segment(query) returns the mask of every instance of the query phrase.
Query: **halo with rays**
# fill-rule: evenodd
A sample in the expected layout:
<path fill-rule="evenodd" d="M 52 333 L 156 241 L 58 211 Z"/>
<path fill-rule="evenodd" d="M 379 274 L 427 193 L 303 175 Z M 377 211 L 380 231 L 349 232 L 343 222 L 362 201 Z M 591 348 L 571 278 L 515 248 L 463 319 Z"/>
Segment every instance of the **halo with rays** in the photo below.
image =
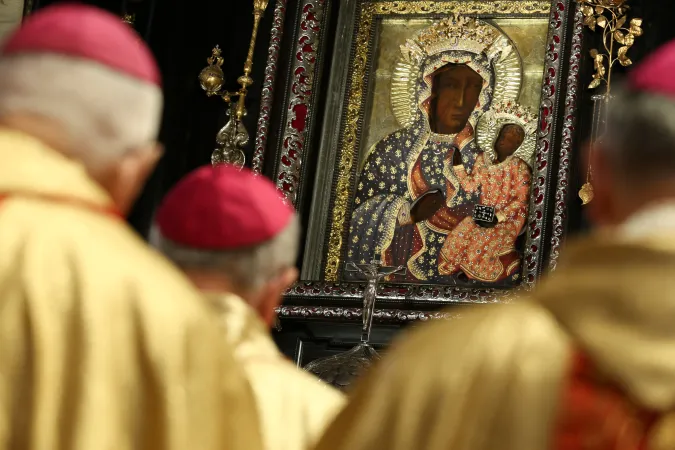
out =
<path fill-rule="evenodd" d="M 401 56 L 396 63 L 392 74 L 390 99 L 393 113 L 400 126 L 405 127 L 411 124 L 418 108 L 417 95 L 417 84 L 421 75 L 423 64 L 432 56 L 451 51 L 461 51 L 485 55 L 494 68 L 495 76 L 493 103 L 499 102 L 518 101 L 522 83 L 522 61 L 512 41 L 498 28 L 482 20 L 458 16 L 431 25 L 417 33 L 416 37 L 408 40 L 401 47 Z"/>

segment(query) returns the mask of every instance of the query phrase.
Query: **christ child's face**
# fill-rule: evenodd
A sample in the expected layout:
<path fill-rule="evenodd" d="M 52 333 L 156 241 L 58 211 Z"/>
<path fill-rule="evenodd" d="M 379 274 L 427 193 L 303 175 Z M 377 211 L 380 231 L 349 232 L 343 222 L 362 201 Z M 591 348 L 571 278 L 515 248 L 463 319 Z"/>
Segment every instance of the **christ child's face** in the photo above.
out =
<path fill-rule="evenodd" d="M 432 91 L 433 93 L 431 126 L 433 131 L 440 134 L 457 134 L 465 127 L 470 116 L 476 107 L 483 87 L 483 78 L 467 65 L 449 64 L 441 69 L 434 75 Z"/>
<path fill-rule="evenodd" d="M 525 136 L 525 132 L 521 126 L 514 124 L 508 124 L 501 128 L 498 138 L 495 143 L 494 148 L 500 162 L 505 160 L 507 157 L 512 155 L 523 143 Z"/>

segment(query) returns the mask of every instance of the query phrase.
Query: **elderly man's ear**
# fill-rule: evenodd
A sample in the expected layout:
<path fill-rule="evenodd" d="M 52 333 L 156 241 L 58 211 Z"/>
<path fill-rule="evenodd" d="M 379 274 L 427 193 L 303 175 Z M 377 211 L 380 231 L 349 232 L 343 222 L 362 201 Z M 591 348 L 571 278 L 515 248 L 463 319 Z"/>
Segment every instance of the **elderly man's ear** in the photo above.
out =
<path fill-rule="evenodd" d="M 283 270 L 277 277 L 268 282 L 261 290 L 258 298 L 257 307 L 257 312 L 266 325 L 270 327 L 274 325 L 276 315 L 275 312 L 276 307 L 280 305 L 282 301 L 284 292 L 298 279 L 298 270 L 294 267 Z"/>

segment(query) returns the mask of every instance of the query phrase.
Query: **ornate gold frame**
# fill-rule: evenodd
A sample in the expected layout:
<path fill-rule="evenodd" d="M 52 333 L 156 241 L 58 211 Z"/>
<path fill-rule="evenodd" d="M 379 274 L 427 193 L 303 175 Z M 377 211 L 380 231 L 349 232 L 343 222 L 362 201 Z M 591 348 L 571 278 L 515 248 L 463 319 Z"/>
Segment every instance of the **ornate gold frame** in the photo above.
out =
<path fill-rule="evenodd" d="M 417 1 L 413 2 L 385 1 L 362 4 L 354 51 L 351 82 L 348 92 L 344 129 L 341 141 L 341 150 L 337 165 L 340 169 L 335 188 L 325 270 L 325 281 L 338 281 L 338 274 L 341 261 L 344 228 L 349 210 L 352 170 L 357 160 L 361 113 L 362 107 L 367 93 L 365 82 L 368 68 L 371 33 L 377 16 L 396 15 L 402 16 L 425 15 L 445 15 L 458 14 L 474 16 L 507 15 L 506 14 L 523 16 L 549 14 L 554 3 L 550 0 L 500 0 L 496 1 Z"/>

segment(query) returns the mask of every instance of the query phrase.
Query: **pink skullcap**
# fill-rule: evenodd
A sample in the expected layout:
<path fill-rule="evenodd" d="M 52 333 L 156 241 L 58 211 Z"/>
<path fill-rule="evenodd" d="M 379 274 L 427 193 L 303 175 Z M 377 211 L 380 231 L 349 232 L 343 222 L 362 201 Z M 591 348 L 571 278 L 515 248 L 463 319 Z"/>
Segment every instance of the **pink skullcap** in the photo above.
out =
<path fill-rule="evenodd" d="M 221 165 L 219 166 L 204 166 L 194 171 L 181 180 L 166 196 L 156 215 L 156 224 L 162 236 L 176 244 L 194 249 L 223 250 L 235 249 L 260 244 L 273 238 L 289 224 L 294 214 L 294 210 L 284 202 L 280 194 L 269 180 L 261 176 L 257 176 L 245 169 L 240 171 L 231 166 Z"/>
<path fill-rule="evenodd" d="M 56 54 L 93 61 L 114 70 L 155 85 L 160 85 L 160 73 L 152 53 L 134 30 L 117 16 L 92 6 L 67 3 L 43 8 L 26 18 L 21 27 L 14 32 L 3 45 L 0 55 L 41 54 Z"/>
<path fill-rule="evenodd" d="M 675 77 L 672 76 L 675 72 L 675 39 L 663 45 L 653 52 L 631 71 L 628 77 L 628 87 L 634 90 L 647 92 L 675 97 Z"/>

